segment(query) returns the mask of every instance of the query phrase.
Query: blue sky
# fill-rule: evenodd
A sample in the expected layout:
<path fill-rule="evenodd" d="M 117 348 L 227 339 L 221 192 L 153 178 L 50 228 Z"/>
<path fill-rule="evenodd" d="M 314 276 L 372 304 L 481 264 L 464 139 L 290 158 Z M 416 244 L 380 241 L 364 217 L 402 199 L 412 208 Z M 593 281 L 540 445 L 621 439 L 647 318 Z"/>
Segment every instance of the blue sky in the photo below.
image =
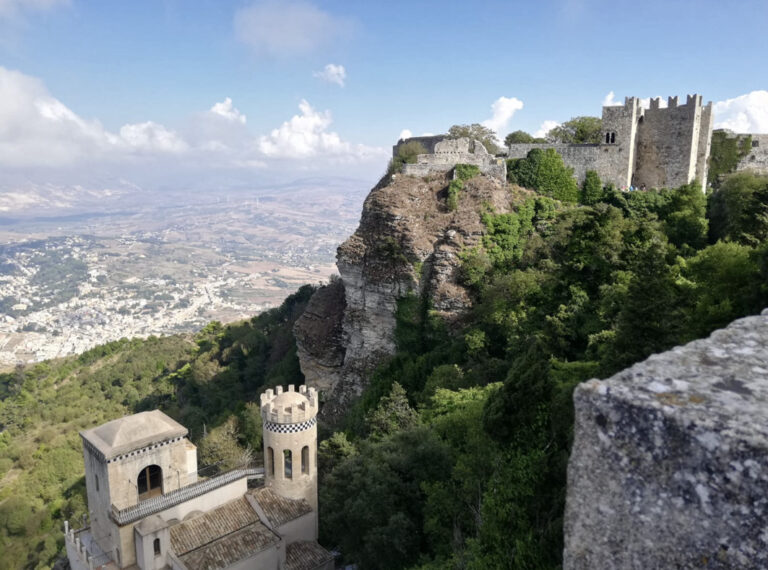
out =
<path fill-rule="evenodd" d="M 768 131 L 767 1 L 616 1 L 560 0 L 529 2 L 409 2 L 168 0 L 164 1 L 0 0 L 0 165 L 43 181 L 54 170 L 66 171 L 70 184 L 88 167 L 119 171 L 166 168 L 183 176 L 210 160 L 211 168 L 239 172 L 244 178 L 258 173 L 285 176 L 295 169 L 339 172 L 339 164 L 353 175 L 374 178 L 384 169 L 387 151 L 405 128 L 415 134 L 442 132 L 452 124 L 488 121 L 503 135 L 516 128 L 536 133 L 545 121 L 564 121 L 575 115 L 596 114 L 611 91 L 618 102 L 627 94 L 643 97 L 697 92 L 719 104 L 719 122 L 739 130 Z M 502 97 L 495 116 L 491 106 Z"/>

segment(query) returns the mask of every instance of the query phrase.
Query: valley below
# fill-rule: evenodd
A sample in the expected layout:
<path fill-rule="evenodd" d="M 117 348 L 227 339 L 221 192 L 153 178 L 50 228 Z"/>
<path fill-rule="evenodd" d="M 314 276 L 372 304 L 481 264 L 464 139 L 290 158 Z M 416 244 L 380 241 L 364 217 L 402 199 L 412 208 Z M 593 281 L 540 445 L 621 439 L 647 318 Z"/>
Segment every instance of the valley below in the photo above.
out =
<path fill-rule="evenodd" d="M 276 306 L 302 284 L 325 282 L 335 271 L 335 248 L 354 230 L 368 183 L 354 180 L 340 179 L 319 181 L 305 180 L 275 188 L 233 190 L 225 193 L 167 193 L 159 196 L 125 190 L 87 203 L 64 205 L 38 197 L 10 213 L 6 207 L 0 220 L 0 371 L 21 364 L 80 353 L 98 344 L 124 337 L 143 337 L 198 330 L 209 321 L 233 322 Z"/>

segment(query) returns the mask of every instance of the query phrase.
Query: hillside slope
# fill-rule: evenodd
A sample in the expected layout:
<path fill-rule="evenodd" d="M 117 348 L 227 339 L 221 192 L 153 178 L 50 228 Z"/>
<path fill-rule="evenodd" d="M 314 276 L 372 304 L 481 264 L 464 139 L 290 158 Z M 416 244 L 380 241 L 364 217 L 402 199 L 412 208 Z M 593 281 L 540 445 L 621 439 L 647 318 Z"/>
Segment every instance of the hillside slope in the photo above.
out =
<path fill-rule="evenodd" d="M 199 447 L 201 467 L 220 462 L 225 466 L 250 446 L 257 455 L 261 449 L 259 405 L 251 404 L 266 387 L 302 382 L 291 331 L 296 318 L 303 311 L 314 288 L 306 286 L 287 299 L 281 307 L 262 314 L 250 320 L 225 326 L 213 322 L 197 334 L 116 341 L 93 349 L 77 357 L 43 363 L 8 374 L 0 374 L 0 552 L 0 569 L 50 568 L 63 549 L 63 520 L 80 521 L 86 512 L 82 449 L 78 431 L 138 411 L 159 408 L 190 429 L 190 436 Z"/>

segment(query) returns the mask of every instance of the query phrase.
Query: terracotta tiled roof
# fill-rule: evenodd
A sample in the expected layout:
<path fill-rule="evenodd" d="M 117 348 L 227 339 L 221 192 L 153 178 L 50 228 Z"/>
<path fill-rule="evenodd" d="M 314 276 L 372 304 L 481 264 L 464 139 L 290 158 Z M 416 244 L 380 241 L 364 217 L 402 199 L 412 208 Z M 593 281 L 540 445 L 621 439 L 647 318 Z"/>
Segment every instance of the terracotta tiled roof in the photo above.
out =
<path fill-rule="evenodd" d="M 258 516 L 244 497 L 225 504 L 202 515 L 170 527 L 171 545 L 174 554 L 191 570 L 216 570 L 225 568 L 249 557 L 278 542 L 279 538 L 258 520 Z"/>
<path fill-rule="evenodd" d="M 286 570 L 314 570 L 318 568 L 322 568 L 334 559 L 332 555 L 315 541 L 299 541 L 289 544 L 286 548 Z"/>
<path fill-rule="evenodd" d="M 312 508 L 305 499 L 298 500 L 281 497 L 268 488 L 260 488 L 251 492 L 260 506 L 263 510 L 273 528 L 276 528 L 292 520 L 311 512 Z"/>

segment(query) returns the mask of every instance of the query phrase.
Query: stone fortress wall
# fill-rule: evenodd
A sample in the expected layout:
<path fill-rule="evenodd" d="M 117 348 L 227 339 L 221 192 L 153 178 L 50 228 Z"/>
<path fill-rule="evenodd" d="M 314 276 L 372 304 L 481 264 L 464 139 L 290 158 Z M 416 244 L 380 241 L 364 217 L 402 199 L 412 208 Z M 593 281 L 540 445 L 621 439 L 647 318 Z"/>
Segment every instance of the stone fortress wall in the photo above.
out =
<path fill-rule="evenodd" d="M 736 170 L 739 171 L 748 170 L 756 172 L 760 174 L 768 174 L 768 134 L 751 134 L 752 148 L 750 153 L 738 164 Z M 739 136 L 748 136 L 746 135 L 736 135 Z"/>
<path fill-rule="evenodd" d="M 427 136 L 410 137 L 406 139 L 400 139 L 393 147 L 393 157 L 397 155 L 398 148 L 403 144 L 407 142 L 415 142 L 421 144 L 429 154 L 434 154 L 436 144 L 444 140 L 448 139 L 448 135 L 431 135 Z"/>
<path fill-rule="evenodd" d="M 637 97 L 626 97 L 623 105 L 605 106 L 602 110 L 603 131 L 600 143 L 593 144 L 537 143 L 510 145 L 506 151 L 506 159 L 524 159 L 532 149 L 554 149 L 562 156 L 565 164 L 572 168 L 579 183 L 583 182 L 588 170 L 596 170 L 602 181 L 620 188 L 674 188 L 697 180 L 706 189 L 714 117 L 711 102 L 704 105 L 700 94 L 688 95 L 684 104 L 680 104 L 677 96 L 669 96 L 666 107 L 662 107 L 659 98 L 651 99 L 649 108 L 643 108 Z M 428 152 L 417 157 L 417 163 L 404 165 L 403 173 L 416 176 L 437 172 L 447 172 L 458 163 L 477 164 L 482 172 L 503 180 L 506 175 L 506 164 L 502 167 L 500 158 L 490 156 L 481 145 L 467 139 L 462 144 L 443 135 L 403 138 L 392 148 L 395 157 L 399 147 L 408 142 L 419 142 Z M 737 165 L 737 171 L 749 170 L 768 175 L 768 134 L 752 134 L 752 151 Z"/>
<path fill-rule="evenodd" d="M 669 97 L 667 107 L 662 109 L 659 98 L 651 100 L 649 109 L 644 109 L 636 97 L 626 97 L 624 105 L 603 107 L 602 116 L 603 132 L 600 143 L 595 145 L 573 144 L 515 144 L 508 147 L 508 158 L 523 158 L 534 148 L 546 149 L 552 148 L 562 155 L 565 164 L 574 169 L 574 176 L 582 183 L 587 170 L 595 170 L 604 182 L 620 187 L 676 187 L 698 179 L 705 187 L 713 121 L 711 102 L 703 106 L 701 95 L 688 95 L 685 105 L 678 105 L 678 97 Z"/>
<path fill-rule="evenodd" d="M 502 181 L 506 181 L 506 161 L 502 158 L 498 158 L 489 154 L 482 143 L 468 138 L 461 138 L 457 139 L 446 139 L 435 142 L 433 153 L 418 155 L 416 164 L 405 164 L 403 168 L 403 174 L 414 176 L 423 176 L 434 173 L 446 173 L 453 169 L 457 164 L 468 164 L 478 166 L 481 173 L 498 179 Z M 397 153 L 397 148 L 402 142 L 395 146 L 393 152 Z M 415 139 L 408 139 L 404 142 L 409 142 Z"/>

